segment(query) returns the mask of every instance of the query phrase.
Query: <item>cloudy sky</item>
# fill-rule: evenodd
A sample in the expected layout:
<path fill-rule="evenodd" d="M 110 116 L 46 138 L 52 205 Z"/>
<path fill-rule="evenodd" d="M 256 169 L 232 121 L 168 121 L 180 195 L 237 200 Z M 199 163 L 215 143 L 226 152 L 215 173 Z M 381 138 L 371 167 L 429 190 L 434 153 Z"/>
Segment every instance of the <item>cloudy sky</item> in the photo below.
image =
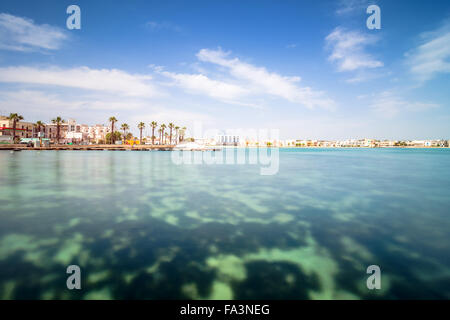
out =
<path fill-rule="evenodd" d="M 0 4 L 0 115 L 18 111 L 29 121 L 47 121 L 56 116 L 88 124 L 105 123 L 113 115 L 135 128 L 139 121 L 174 122 L 181 126 L 192 126 L 195 121 L 202 123 L 204 129 L 279 129 L 282 138 L 334 139 L 367 137 L 409 139 L 450 138 L 450 4 L 449 0 L 419 1 L 356 0 L 336 1 L 267 1 L 263 0 L 233 1 L 205 1 L 195 0 L 173 1 L 75 1 L 81 7 L 81 30 L 67 30 L 66 25 L 66 8 L 75 2 L 63 0 L 43 1 L 2 0 Z M 369 30 L 366 26 L 366 7 L 376 3 L 381 9 L 381 30 Z"/>

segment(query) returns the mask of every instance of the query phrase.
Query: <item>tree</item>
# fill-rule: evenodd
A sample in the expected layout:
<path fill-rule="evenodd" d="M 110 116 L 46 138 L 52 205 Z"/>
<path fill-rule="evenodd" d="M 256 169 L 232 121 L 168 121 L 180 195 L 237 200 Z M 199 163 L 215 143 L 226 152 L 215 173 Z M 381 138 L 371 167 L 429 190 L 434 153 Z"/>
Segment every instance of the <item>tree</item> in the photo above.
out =
<path fill-rule="evenodd" d="M 175 127 L 176 135 L 175 140 L 175 144 L 178 144 L 178 135 L 180 127 L 178 126 Z"/>
<path fill-rule="evenodd" d="M 150 124 L 152 129 L 152 145 L 154 145 L 154 141 L 155 137 L 154 133 L 156 126 L 157 128 L 157 123 L 156 121 L 152 121 Z"/>
<path fill-rule="evenodd" d="M 168 127 L 170 130 L 169 139 L 169 143 L 171 146 L 172 142 L 172 130 L 174 129 L 175 125 L 173 123 L 169 123 Z"/>
<path fill-rule="evenodd" d="M 138 125 L 138 129 L 140 130 L 140 144 L 142 144 L 142 131 L 145 127 L 145 123 L 144 122 L 140 122 Z"/>
<path fill-rule="evenodd" d="M 117 131 L 115 131 L 114 134 L 110 133 L 107 133 L 105 139 L 107 144 L 112 144 L 112 141 L 116 141 L 121 139 L 121 133 Z"/>
<path fill-rule="evenodd" d="M 161 127 L 159 130 L 158 128 L 159 140 L 159 145 L 163 144 L 162 143 L 162 134 L 163 130 Z"/>
<path fill-rule="evenodd" d="M 126 140 L 126 131 L 129 130 L 129 125 L 125 123 L 124 122 L 121 126 L 121 130 L 123 130 L 124 134 L 123 132 L 124 144 L 126 143 L 125 138 Z"/>
<path fill-rule="evenodd" d="M 52 119 L 52 123 L 55 124 L 56 124 L 57 128 L 57 144 L 59 144 L 60 138 L 60 132 L 61 124 L 66 122 L 64 121 L 66 120 L 64 120 L 59 116 L 54 119 Z"/>
<path fill-rule="evenodd" d="M 185 130 L 186 132 L 186 127 L 183 127 L 180 131 L 180 142 L 184 140 Z"/>
<path fill-rule="evenodd" d="M 41 128 L 45 128 L 45 124 L 41 121 L 37 121 L 35 125 L 36 125 L 38 132 L 39 133 L 41 133 Z"/>
<path fill-rule="evenodd" d="M 160 126 L 161 130 L 161 139 L 164 140 L 164 133 L 166 126 L 167 125 L 163 124 Z"/>
<path fill-rule="evenodd" d="M 111 122 L 111 132 L 114 132 L 114 125 L 118 120 L 113 116 L 109 118 L 109 122 Z M 111 140 L 111 144 L 114 144 L 115 142 L 115 135 L 113 135 Z"/>
<path fill-rule="evenodd" d="M 16 113 L 10 113 L 9 117 L 7 118 L 11 121 L 13 121 L 13 143 L 17 142 L 16 141 L 16 130 L 17 122 L 24 119 L 24 117 Z"/>

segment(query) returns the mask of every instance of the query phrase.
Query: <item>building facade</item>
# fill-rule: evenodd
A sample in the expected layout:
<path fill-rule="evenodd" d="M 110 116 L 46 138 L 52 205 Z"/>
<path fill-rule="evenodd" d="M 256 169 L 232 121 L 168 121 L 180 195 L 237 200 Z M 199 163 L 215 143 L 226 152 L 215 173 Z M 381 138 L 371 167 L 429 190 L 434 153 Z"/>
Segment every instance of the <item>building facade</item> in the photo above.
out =
<path fill-rule="evenodd" d="M 12 142 L 13 140 L 13 127 L 14 125 L 12 120 L 5 116 L 0 116 L 0 132 L 1 140 Z M 19 138 L 29 138 L 33 137 L 34 128 L 34 124 L 30 122 L 18 121 L 16 124 L 16 129 L 15 136 Z"/>
<path fill-rule="evenodd" d="M 231 146 L 235 146 L 239 145 L 240 141 L 240 136 L 238 135 L 230 135 L 224 134 L 222 135 L 218 135 L 215 140 L 216 141 L 218 145 L 222 145 L 226 146 L 227 145 Z"/>

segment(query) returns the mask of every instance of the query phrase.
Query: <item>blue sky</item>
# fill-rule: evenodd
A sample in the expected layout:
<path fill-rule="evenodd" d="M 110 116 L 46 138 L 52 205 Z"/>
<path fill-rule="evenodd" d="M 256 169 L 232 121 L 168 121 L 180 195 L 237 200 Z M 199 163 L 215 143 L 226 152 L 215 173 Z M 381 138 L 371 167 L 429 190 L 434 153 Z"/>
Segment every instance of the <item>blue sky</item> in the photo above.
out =
<path fill-rule="evenodd" d="M 20 112 L 29 121 L 47 121 L 58 115 L 88 124 L 105 123 L 111 115 L 135 128 L 139 121 L 174 122 L 179 125 L 191 127 L 195 121 L 202 123 L 204 129 L 279 129 L 281 138 L 337 139 L 370 137 L 384 139 L 450 138 L 450 1 L 374 1 L 358 0 L 336 1 L 88 1 L 37 1 L 3 0 L 0 4 L 0 113 Z M 81 30 L 67 30 L 66 25 L 66 7 L 76 3 L 81 9 Z M 366 7 L 376 3 L 381 9 L 381 30 L 369 30 L 366 26 Z"/>

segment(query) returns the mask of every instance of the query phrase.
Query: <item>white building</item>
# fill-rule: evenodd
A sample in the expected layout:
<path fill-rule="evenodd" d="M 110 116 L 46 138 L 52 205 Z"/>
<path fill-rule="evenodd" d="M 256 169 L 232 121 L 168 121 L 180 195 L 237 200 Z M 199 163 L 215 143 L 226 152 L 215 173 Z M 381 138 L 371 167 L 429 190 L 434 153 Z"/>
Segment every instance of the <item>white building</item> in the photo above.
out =
<path fill-rule="evenodd" d="M 231 145 L 236 146 L 240 144 L 240 136 L 238 135 L 221 134 L 216 136 L 215 140 L 218 146 L 219 145 Z"/>

